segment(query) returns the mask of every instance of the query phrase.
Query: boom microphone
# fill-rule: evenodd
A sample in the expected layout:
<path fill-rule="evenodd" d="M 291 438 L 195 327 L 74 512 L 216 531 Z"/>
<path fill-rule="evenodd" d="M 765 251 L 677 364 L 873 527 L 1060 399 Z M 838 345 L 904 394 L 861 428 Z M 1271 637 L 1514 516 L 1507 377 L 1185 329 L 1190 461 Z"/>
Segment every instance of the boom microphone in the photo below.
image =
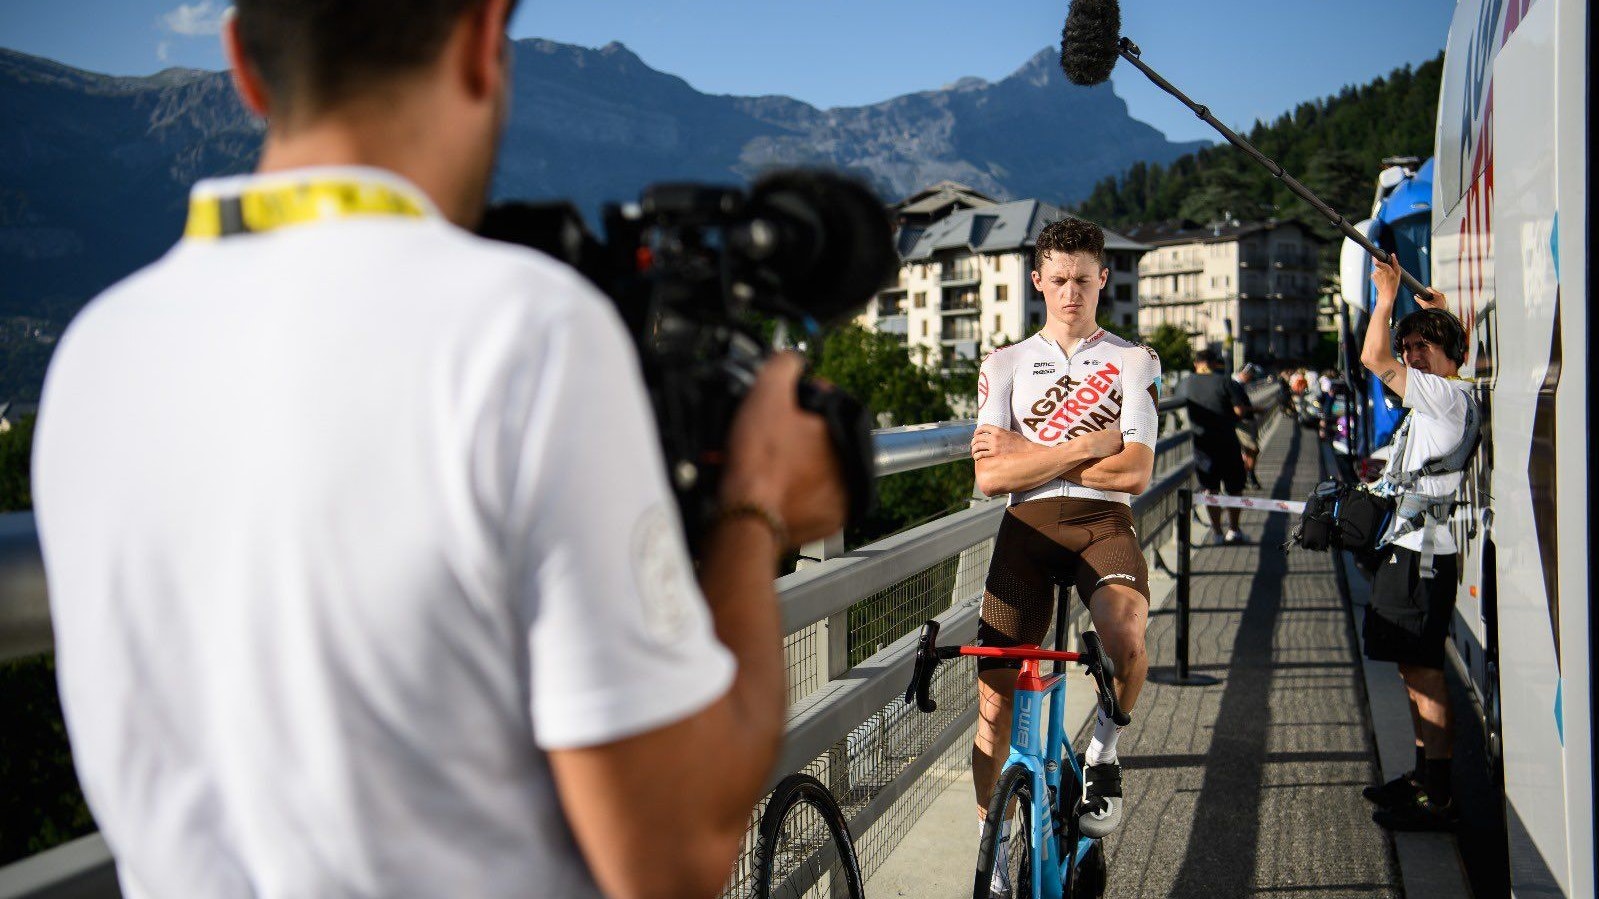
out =
<path fill-rule="evenodd" d="M 1072 83 L 1082 86 L 1094 86 L 1107 80 L 1119 57 L 1120 17 L 1118 0 L 1077 0 L 1071 3 L 1062 33 L 1060 66 Z"/>
<path fill-rule="evenodd" d="M 1129 39 L 1120 36 L 1119 0 L 1072 0 L 1062 32 L 1061 68 L 1070 82 L 1083 86 L 1097 85 L 1108 79 L 1119 56 L 1142 71 L 1151 81 L 1181 102 L 1235 146 L 1243 150 L 1283 183 L 1290 191 L 1311 205 L 1332 224 L 1378 261 L 1399 263 L 1396 259 L 1376 246 L 1341 215 L 1331 208 L 1279 165 L 1214 117 L 1205 106 L 1197 104 L 1141 60 L 1139 48 Z M 1400 268 L 1402 282 L 1419 297 L 1427 290 L 1414 276 Z"/>

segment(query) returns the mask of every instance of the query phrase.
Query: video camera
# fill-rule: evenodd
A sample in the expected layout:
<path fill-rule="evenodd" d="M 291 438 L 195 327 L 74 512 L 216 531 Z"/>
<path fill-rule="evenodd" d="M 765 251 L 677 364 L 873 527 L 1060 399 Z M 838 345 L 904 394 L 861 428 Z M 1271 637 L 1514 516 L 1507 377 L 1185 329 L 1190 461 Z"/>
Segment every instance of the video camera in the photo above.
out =
<path fill-rule="evenodd" d="M 676 497 L 690 546 L 696 558 L 720 508 L 718 492 L 728 435 L 735 412 L 773 346 L 766 333 L 774 324 L 809 339 L 862 306 L 894 273 L 899 265 L 885 208 L 871 190 L 851 179 L 817 170 L 783 170 L 763 177 L 748 190 L 693 183 L 665 183 L 645 187 L 637 203 L 604 205 L 605 240 L 596 240 L 570 201 L 498 203 L 486 212 L 481 235 L 535 248 L 571 265 L 614 301 L 635 343 L 658 423 L 669 482 Z M 875 501 L 870 412 L 846 393 L 805 380 L 800 383 L 798 405 L 825 418 L 848 492 L 850 523 L 862 521 Z"/>

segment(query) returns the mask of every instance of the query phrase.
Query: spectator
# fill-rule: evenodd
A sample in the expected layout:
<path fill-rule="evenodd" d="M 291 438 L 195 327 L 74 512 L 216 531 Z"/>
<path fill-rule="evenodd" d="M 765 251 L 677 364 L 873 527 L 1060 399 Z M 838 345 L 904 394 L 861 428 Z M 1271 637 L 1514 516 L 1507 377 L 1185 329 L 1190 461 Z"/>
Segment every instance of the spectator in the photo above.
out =
<path fill-rule="evenodd" d="M 1259 443 L 1259 421 L 1256 413 L 1268 411 L 1272 405 L 1254 406 L 1252 400 L 1247 400 L 1249 386 L 1265 374 L 1263 369 L 1253 363 L 1248 363 L 1233 376 L 1247 398 L 1244 411 L 1235 430 L 1241 449 L 1243 466 L 1248 484 L 1260 490 L 1262 488 L 1255 471 L 1260 450 Z"/>
<path fill-rule="evenodd" d="M 1194 375 L 1181 384 L 1175 396 L 1185 401 L 1193 434 L 1194 458 L 1196 476 L 1203 489 L 1212 493 L 1223 491 L 1228 495 L 1242 495 L 1245 478 L 1241 448 L 1235 431 L 1249 403 L 1238 383 L 1220 371 L 1222 357 L 1215 349 L 1207 347 L 1197 352 L 1194 358 Z M 1223 531 L 1221 508 L 1208 507 L 1212 544 L 1239 543 L 1244 539 L 1239 528 L 1239 510 L 1226 509 L 1228 527 Z"/>

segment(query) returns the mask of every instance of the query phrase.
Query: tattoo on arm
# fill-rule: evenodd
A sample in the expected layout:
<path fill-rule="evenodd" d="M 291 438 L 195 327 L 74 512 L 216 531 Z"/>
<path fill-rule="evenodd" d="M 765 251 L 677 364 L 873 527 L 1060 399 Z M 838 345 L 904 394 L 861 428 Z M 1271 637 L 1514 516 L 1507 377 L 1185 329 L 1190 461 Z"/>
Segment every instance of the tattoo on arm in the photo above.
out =
<path fill-rule="evenodd" d="M 1379 376 L 1381 381 L 1385 384 L 1389 383 L 1395 378 L 1397 373 L 1396 369 L 1391 367 L 1387 369 Z"/>

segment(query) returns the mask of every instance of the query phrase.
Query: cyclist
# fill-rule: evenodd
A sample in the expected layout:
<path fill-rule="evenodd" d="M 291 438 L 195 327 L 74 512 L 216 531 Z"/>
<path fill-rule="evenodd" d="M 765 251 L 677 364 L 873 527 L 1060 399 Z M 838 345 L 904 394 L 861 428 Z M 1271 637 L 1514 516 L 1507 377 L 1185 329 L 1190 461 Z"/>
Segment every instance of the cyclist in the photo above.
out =
<path fill-rule="evenodd" d="M 64 706 L 85 795 L 114 855 L 124 896 L 714 896 L 724 884 L 784 734 L 784 678 L 774 580 L 785 547 L 841 528 L 844 490 L 823 422 L 797 407 L 798 357 L 782 355 L 763 367 L 733 427 L 722 486 L 723 516 L 708 538 L 697 583 L 683 541 L 635 351 L 612 304 L 576 274 L 533 251 L 474 238 L 505 119 L 512 70 L 506 28 L 512 0 L 238 0 L 223 32 L 239 94 L 268 123 L 256 173 L 196 184 L 185 238 L 163 258 L 102 294 L 74 320 L 48 371 L 32 469 Z"/>
<path fill-rule="evenodd" d="M 1132 710 L 1147 674 L 1144 640 L 1149 595 L 1147 567 L 1134 531 L 1129 497 L 1146 489 L 1153 470 L 1156 418 L 1155 392 L 1160 366 L 1154 351 L 1098 328 L 1094 316 L 1107 276 L 1100 227 L 1070 217 L 1045 226 L 1037 240 L 1031 277 L 1047 308 L 1047 323 L 1030 338 L 992 353 L 980 366 L 978 426 L 972 444 L 978 488 L 988 496 L 1010 493 L 1010 505 L 1000 525 L 985 586 L 978 636 L 980 643 L 997 647 L 1041 643 L 1053 617 L 1055 583 L 1074 584 L 1115 664 L 1117 696 L 1124 710 Z M 1017 664 L 983 658 L 978 664 L 981 707 L 972 765 L 980 825 L 1006 753 Z M 1121 779 L 1117 744 L 1120 728 L 1101 714 L 1086 754 L 1085 795 L 1078 811 L 1083 832 L 1096 838 L 1114 831 L 1121 821 Z"/>

